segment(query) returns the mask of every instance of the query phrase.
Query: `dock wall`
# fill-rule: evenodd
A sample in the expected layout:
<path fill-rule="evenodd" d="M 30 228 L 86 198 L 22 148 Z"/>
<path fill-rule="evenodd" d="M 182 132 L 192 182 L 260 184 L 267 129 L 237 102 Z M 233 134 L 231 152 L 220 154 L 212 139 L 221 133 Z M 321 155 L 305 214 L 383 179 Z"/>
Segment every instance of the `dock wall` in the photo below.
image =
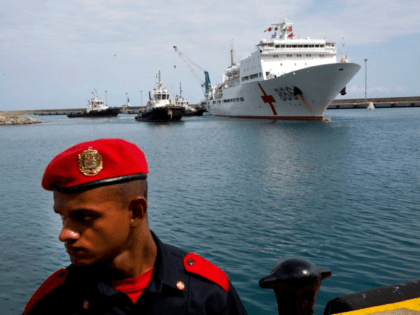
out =
<path fill-rule="evenodd" d="M 367 108 L 370 102 L 374 103 L 375 108 L 392 108 L 415 107 L 420 107 L 420 97 L 400 97 L 396 98 L 368 98 L 366 102 L 365 99 L 352 99 L 334 100 L 330 106 L 326 109 L 348 109 L 363 108 Z"/>
<path fill-rule="evenodd" d="M 420 96 L 416 97 L 409 97 L 387 98 L 368 98 L 366 103 L 364 99 L 350 99 L 334 100 L 327 109 L 346 109 L 367 108 L 370 102 L 373 102 L 375 108 L 393 108 L 416 107 L 420 107 Z M 86 108 L 74 108 L 68 109 L 48 109 L 26 110 L 18 110 L 0 111 L 6 114 L 11 114 L 48 115 L 66 115 L 72 112 L 82 112 Z M 146 106 L 130 106 L 129 110 L 131 114 L 135 113 L 136 114 L 140 111 L 144 110 Z M 121 113 L 128 113 L 121 107 L 116 107 L 119 108 Z M 197 107 L 199 104 L 189 104 L 193 107 Z"/>

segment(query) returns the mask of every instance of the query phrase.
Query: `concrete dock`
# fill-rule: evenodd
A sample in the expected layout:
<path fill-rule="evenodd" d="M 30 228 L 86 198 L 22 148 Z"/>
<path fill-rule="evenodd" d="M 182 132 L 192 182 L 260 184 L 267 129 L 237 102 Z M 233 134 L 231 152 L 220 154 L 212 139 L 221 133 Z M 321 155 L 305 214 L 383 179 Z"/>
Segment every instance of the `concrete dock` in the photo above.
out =
<path fill-rule="evenodd" d="M 335 99 L 332 103 L 327 109 L 344 109 L 367 108 L 370 102 L 374 103 L 375 108 L 392 108 L 415 107 L 420 107 L 420 97 L 397 97 L 395 98 L 368 98 L 365 102 L 365 99 L 341 99 L 343 100 Z"/>
<path fill-rule="evenodd" d="M 415 107 L 420 107 L 420 96 L 415 97 L 407 97 L 385 98 L 368 98 L 366 103 L 365 99 L 335 99 L 327 109 L 346 109 L 367 108 L 370 102 L 373 102 L 375 108 L 392 108 Z M 11 114 L 48 115 L 66 115 L 72 112 L 82 112 L 86 108 L 73 108 L 71 109 L 49 109 L 27 110 L 12 110 L 6 111 Z M 122 114 L 126 113 L 135 114 L 144 110 L 146 106 L 130 106 L 129 111 L 131 112 L 124 111 L 122 107 L 119 107 Z M 199 106 L 196 104 L 189 105 L 193 107 Z"/>

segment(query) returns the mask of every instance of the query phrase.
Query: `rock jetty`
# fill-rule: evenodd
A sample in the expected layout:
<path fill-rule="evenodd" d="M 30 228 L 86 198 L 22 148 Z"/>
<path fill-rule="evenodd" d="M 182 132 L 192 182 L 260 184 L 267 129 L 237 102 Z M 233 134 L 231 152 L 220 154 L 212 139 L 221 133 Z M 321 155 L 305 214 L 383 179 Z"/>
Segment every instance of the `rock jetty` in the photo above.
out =
<path fill-rule="evenodd" d="M 10 111 L 12 112 L 0 112 L 0 125 L 19 125 L 30 124 L 39 123 L 41 122 L 33 118 L 25 116 L 20 115 L 22 113 Z"/>

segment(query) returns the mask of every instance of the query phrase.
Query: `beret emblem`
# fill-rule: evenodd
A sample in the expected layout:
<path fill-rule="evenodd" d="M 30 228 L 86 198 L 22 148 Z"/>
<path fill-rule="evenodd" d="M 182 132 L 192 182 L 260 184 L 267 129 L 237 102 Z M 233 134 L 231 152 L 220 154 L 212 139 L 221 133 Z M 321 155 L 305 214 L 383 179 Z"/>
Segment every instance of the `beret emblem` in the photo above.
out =
<path fill-rule="evenodd" d="M 86 176 L 94 176 L 98 174 L 103 168 L 102 157 L 98 152 L 98 151 L 92 149 L 92 147 L 89 147 L 89 148 L 78 155 L 79 170 Z"/>

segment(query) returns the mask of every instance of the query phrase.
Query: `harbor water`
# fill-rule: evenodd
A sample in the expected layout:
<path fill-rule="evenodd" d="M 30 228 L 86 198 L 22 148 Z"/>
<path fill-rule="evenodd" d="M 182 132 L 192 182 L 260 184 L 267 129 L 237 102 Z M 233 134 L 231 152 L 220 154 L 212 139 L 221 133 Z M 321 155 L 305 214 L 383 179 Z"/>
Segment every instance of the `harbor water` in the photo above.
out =
<path fill-rule="evenodd" d="M 420 279 L 420 108 L 393 108 L 368 111 L 363 109 L 327 110 L 325 117 L 331 117 L 331 122 L 306 122 L 232 119 L 207 116 L 186 118 L 176 123 L 151 123 L 135 121 L 134 115 L 120 115 L 115 118 L 69 119 L 65 116 L 35 116 L 42 124 L 0 127 L 0 248 L 0 314 L 21 314 L 25 304 L 35 290 L 52 272 L 69 264 L 68 256 L 58 238 L 62 220 L 53 211 L 52 193 L 42 190 L 40 183 L 44 169 L 53 156 L 75 143 L 103 137 L 119 137 L 135 143 L 144 150 L 149 162 L 149 219 L 152 230 L 165 242 L 202 255 L 223 269 L 235 286 L 249 314 L 278 314 L 274 292 L 259 288 L 258 280 L 269 273 L 278 261 L 296 257 L 303 258 L 332 271 L 332 277 L 323 282 L 318 297 L 315 312 L 321 314 L 327 301 L 336 296 L 396 283 Z"/>

